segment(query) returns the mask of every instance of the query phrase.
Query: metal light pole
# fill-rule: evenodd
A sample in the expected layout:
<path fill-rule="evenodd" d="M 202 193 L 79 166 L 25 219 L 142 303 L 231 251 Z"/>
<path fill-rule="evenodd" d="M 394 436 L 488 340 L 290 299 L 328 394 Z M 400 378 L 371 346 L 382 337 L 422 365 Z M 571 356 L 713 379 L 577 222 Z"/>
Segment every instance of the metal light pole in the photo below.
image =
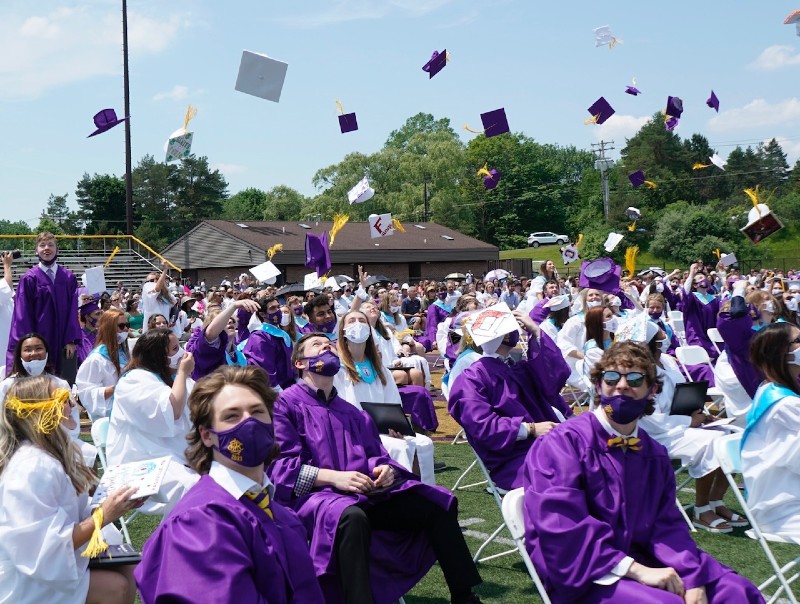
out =
<path fill-rule="evenodd" d="M 126 199 L 126 234 L 133 235 L 133 212 L 132 189 L 131 133 L 129 72 L 128 51 L 127 0 L 122 0 L 122 23 L 123 45 L 123 70 L 124 92 L 124 115 L 128 117 L 125 121 L 125 156 L 126 170 L 125 177 Z M 130 239 L 128 244 L 131 245 Z"/>

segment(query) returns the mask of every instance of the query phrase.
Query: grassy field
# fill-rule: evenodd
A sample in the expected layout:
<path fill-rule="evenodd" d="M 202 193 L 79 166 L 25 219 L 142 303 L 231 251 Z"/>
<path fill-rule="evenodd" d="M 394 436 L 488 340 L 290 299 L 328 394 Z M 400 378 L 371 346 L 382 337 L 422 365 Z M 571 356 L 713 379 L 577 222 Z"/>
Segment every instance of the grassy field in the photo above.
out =
<path fill-rule="evenodd" d="M 478 565 L 484 582 L 477 590 L 484 602 L 541 602 L 519 556 L 512 554 Z M 721 561 L 758 584 L 771 574 L 769 564 L 757 543 L 747 537 L 742 529 L 737 529 L 733 534 L 716 536 L 702 531 L 695 534 L 696 541 L 701 547 Z M 473 553 L 483 540 L 469 535 L 477 533 L 491 533 L 501 523 L 501 515 L 491 496 L 477 487 L 470 490 L 458 491 L 460 518 L 463 524 L 469 524 L 468 544 Z M 473 455 L 467 444 L 436 443 L 436 458 L 447 463 L 448 468 L 437 474 L 437 483 L 450 488 L 461 473 L 472 461 Z M 444 580 L 438 567 L 434 567 L 428 574 L 405 598 L 406 604 L 446 604 L 450 599 Z M 156 527 L 156 519 L 141 516 L 130 527 L 132 539 L 138 548 Z M 773 546 L 779 561 L 784 563 L 797 553 L 797 546 Z M 486 553 L 498 553 L 509 547 L 491 545 Z M 693 493 L 680 493 L 680 498 L 687 504 L 693 500 Z M 480 478 L 479 470 L 472 473 L 473 483 Z M 729 496 L 729 505 L 735 509 L 733 498 Z M 501 535 L 508 540 L 509 534 Z M 795 591 L 800 597 L 800 590 Z"/>

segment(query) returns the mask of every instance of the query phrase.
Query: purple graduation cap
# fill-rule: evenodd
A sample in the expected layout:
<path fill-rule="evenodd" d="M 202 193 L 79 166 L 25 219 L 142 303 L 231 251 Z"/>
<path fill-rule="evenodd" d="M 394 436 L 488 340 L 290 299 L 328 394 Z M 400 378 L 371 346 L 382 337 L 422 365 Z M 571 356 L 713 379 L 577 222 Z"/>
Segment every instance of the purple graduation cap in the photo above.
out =
<path fill-rule="evenodd" d="M 630 181 L 634 188 L 638 188 L 639 186 L 643 185 L 646 179 L 644 171 L 640 169 L 628 175 Z"/>
<path fill-rule="evenodd" d="M 615 111 L 604 97 L 601 97 L 591 105 L 588 109 L 593 121 L 598 125 L 602 124 L 610 118 L 615 112 Z"/>
<path fill-rule="evenodd" d="M 495 188 L 499 182 L 502 174 L 498 169 L 493 169 L 489 171 L 489 175 L 486 175 L 483 180 L 484 184 L 486 190 L 491 190 Z"/>
<path fill-rule="evenodd" d="M 628 85 L 630 86 L 626 86 L 625 94 L 626 93 L 635 96 L 642 94 L 640 90 L 634 86 Z"/>
<path fill-rule="evenodd" d="M 341 133 L 345 133 L 354 131 L 358 130 L 358 126 L 355 112 L 338 116 Z"/>
<path fill-rule="evenodd" d="M 434 51 L 430 59 L 422 68 L 422 70 L 429 73 L 429 79 L 432 78 L 442 70 L 446 66 L 447 58 L 447 54 L 446 49 L 439 53 L 438 51 Z"/>
<path fill-rule="evenodd" d="M 666 121 L 665 119 L 665 130 L 670 132 L 674 130 L 675 127 L 677 126 L 679 122 L 679 118 L 670 116 Z"/>
<path fill-rule="evenodd" d="M 310 269 L 315 269 L 318 277 L 321 277 L 330 270 L 331 266 L 327 233 L 323 232 L 320 236 L 310 233 L 306 233 L 305 248 L 305 266 Z"/>
<path fill-rule="evenodd" d="M 481 119 L 485 133 L 486 138 L 510 132 L 504 108 L 499 109 L 481 114 Z"/>
<path fill-rule="evenodd" d="M 112 108 L 107 108 L 96 113 L 93 119 L 94 123 L 97 128 L 94 132 L 87 136 L 87 138 L 100 134 L 109 130 L 123 121 L 127 120 L 130 116 L 118 119 L 115 110 Z"/>
<path fill-rule="evenodd" d="M 81 317 L 88 315 L 96 311 L 101 309 L 96 299 L 93 298 L 86 301 L 81 305 L 79 307 L 79 313 Z"/>
<path fill-rule="evenodd" d="M 579 281 L 579 287 L 595 289 L 609 293 L 615 292 L 620 286 L 621 267 L 617 265 L 611 258 L 604 257 L 591 261 L 586 261 L 581 264 L 581 273 Z"/>
<path fill-rule="evenodd" d="M 667 116 L 676 118 L 680 118 L 683 112 L 683 104 L 682 100 L 678 97 L 668 96 L 667 106 L 665 112 Z"/>
<path fill-rule="evenodd" d="M 714 109 L 718 114 L 720 104 L 719 99 L 712 89 L 710 96 L 706 102 L 707 106 Z"/>

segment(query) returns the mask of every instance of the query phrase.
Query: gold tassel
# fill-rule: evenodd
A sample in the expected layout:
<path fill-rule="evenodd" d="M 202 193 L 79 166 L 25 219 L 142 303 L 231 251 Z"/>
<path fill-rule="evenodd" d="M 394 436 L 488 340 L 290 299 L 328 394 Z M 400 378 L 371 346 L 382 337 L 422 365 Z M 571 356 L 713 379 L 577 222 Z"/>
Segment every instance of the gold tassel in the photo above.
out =
<path fill-rule="evenodd" d="M 183 127 L 185 133 L 188 127 L 189 122 L 197 115 L 197 109 L 190 104 L 187 109 L 185 117 Z"/>
<path fill-rule="evenodd" d="M 283 243 L 279 243 L 272 246 L 267 250 L 267 254 L 268 260 L 270 260 L 271 261 L 275 254 L 283 251 Z"/>
<path fill-rule="evenodd" d="M 395 229 L 402 233 L 405 233 L 405 229 L 398 219 L 395 217 L 393 217 L 392 222 Z"/>
<path fill-rule="evenodd" d="M 707 168 L 711 166 L 713 164 L 703 164 L 701 163 L 697 162 L 693 164 L 692 169 L 693 170 L 697 170 Z"/>
<path fill-rule="evenodd" d="M 26 419 L 32 416 L 36 411 L 41 411 L 35 423 L 35 428 L 39 433 L 48 434 L 58 428 L 65 416 L 63 410 L 64 406 L 70 395 L 70 391 L 65 388 L 59 388 L 53 391 L 52 398 L 44 400 L 22 400 L 10 395 L 6 398 L 5 405 L 8 410 L 12 411 L 21 419 Z"/>
<path fill-rule="evenodd" d="M 580 233 L 576 241 L 575 246 L 576 248 L 580 247 L 581 244 L 583 240 L 583 236 L 582 233 Z"/>
<path fill-rule="evenodd" d="M 754 188 L 750 188 L 742 190 L 750 199 L 754 206 L 757 210 L 760 217 L 762 212 L 758 206 L 760 202 L 758 196 L 759 198 L 759 187 L 758 185 Z"/>
<path fill-rule="evenodd" d="M 639 250 L 638 246 L 627 247 L 625 254 L 625 267 L 629 272 L 629 276 L 633 278 L 636 268 L 636 258 L 638 254 Z"/>
<path fill-rule="evenodd" d="M 593 115 L 592 117 L 585 119 L 583 123 L 586 125 L 594 124 L 598 124 L 597 123 L 600 117 L 600 114 L 596 114 L 598 115 Z"/>
<path fill-rule="evenodd" d="M 647 180 L 645 180 L 644 183 L 648 188 L 653 189 L 657 188 L 657 184 L 655 182 Z"/>
<path fill-rule="evenodd" d="M 489 162 L 485 163 L 483 167 L 478 170 L 477 175 L 480 176 L 490 176 L 491 178 L 491 174 L 488 169 L 488 163 Z"/>
<path fill-rule="evenodd" d="M 635 221 L 629 225 L 628 228 L 629 232 L 633 232 L 635 230 L 636 226 L 636 221 Z"/>
<path fill-rule="evenodd" d="M 474 130 L 470 128 L 467 124 L 463 124 L 463 129 L 474 134 L 484 134 L 485 130 L 480 131 Z"/>
<path fill-rule="evenodd" d="M 108 549 L 108 545 L 104 540 L 102 534 L 102 526 L 104 517 L 104 513 L 102 507 L 97 507 L 91 514 L 94 524 L 94 530 L 85 550 L 80 556 L 87 558 L 92 558 L 97 556 Z"/>
<path fill-rule="evenodd" d="M 332 247 L 335 240 L 336 235 L 343 227 L 349 220 L 349 216 L 345 214 L 335 214 L 333 217 L 333 225 L 329 233 L 329 248 Z"/>
<path fill-rule="evenodd" d="M 340 100 L 336 99 L 335 102 L 337 109 L 342 116 L 345 113 L 343 107 L 342 102 L 341 104 Z"/>
<path fill-rule="evenodd" d="M 120 250 L 120 246 L 115 246 L 115 247 L 111 254 L 105 263 L 104 268 L 109 266 L 109 265 L 115 256 Z"/>
<path fill-rule="evenodd" d="M 414 332 L 415 331 L 411 329 L 407 329 L 395 333 L 395 338 L 402 343 L 404 338 L 408 336 L 413 336 Z"/>
<path fill-rule="evenodd" d="M 718 261 L 722 260 L 721 259 L 721 252 L 719 248 L 715 249 L 714 248 L 713 252 L 717 258 Z"/>

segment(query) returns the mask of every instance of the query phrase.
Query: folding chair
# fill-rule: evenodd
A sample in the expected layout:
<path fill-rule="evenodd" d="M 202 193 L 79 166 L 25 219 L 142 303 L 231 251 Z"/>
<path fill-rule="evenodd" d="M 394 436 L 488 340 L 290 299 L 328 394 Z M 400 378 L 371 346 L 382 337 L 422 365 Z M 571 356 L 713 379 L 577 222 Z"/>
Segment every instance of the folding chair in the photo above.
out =
<path fill-rule="evenodd" d="M 473 558 L 474 563 L 483 562 L 517 552 L 517 547 L 500 553 L 487 556 L 483 558 L 480 557 L 485 548 L 498 536 L 507 525 L 505 521 L 480 545 Z M 507 492 L 495 485 L 490 476 L 488 470 L 478 455 L 476 454 L 476 463 L 481 470 L 485 477 L 485 481 L 488 486 L 486 490 L 492 495 L 502 514 L 502 497 Z"/>
<path fill-rule="evenodd" d="M 523 511 L 523 504 L 524 488 L 519 488 L 508 492 L 504 497 L 502 501 L 502 512 L 505 523 L 509 530 L 531 578 L 544 604 L 550 604 L 550 600 L 525 547 L 524 540 L 525 529 Z"/>
<path fill-rule="evenodd" d="M 712 343 L 717 351 L 718 355 L 722 353 L 722 350 L 719 345 L 721 344 L 724 348 L 725 342 L 718 329 L 716 328 L 707 328 L 707 334 Z"/>
<path fill-rule="evenodd" d="M 667 315 L 669 323 L 672 327 L 675 334 L 678 339 L 681 346 L 685 346 L 686 344 L 685 327 L 683 313 L 684 312 L 675 310 L 676 311 L 669 311 Z"/>
<path fill-rule="evenodd" d="M 684 345 L 675 349 L 675 355 L 682 369 L 688 380 L 693 381 L 688 369 L 688 365 L 707 365 L 711 371 L 712 375 L 716 376 L 714 369 L 707 352 L 703 347 L 696 345 Z M 715 386 L 708 388 L 707 393 L 714 401 L 714 402 L 720 410 L 724 410 L 724 401 L 725 395 L 720 389 Z"/>
<path fill-rule="evenodd" d="M 91 434 L 93 442 L 97 450 L 98 457 L 103 473 L 107 472 L 107 466 L 106 449 L 108 437 L 109 423 L 109 418 L 103 417 L 94 421 L 91 428 Z M 123 516 L 119 519 L 121 531 L 123 535 L 125 542 L 132 545 L 128 529 L 127 524 L 132 521 L 139 515 L 138 509 L 126 520 Z"/>
<path fill-rule="evenodd" d="M 768 604 L 776 602 L 783 592 L 791 604 L 797 604 L 798 600 L 792 591 L 790 584 L 800 576 L 800 572 L 795 572 L 791 577 L 787 577 L 788 573 L 800 564 L 800 556 L 781 567 L 769 547 L 768 542 L 783 543 L 795 543 L 778 536 L 763 533 L 760 529 L 752 514 L 733 477 L 734 473 L 741 473 L 742 467 L 740 450 L 742 433 L 735 433 L 714 440 L 714 450 L 722 470 L 731 486 L 731 490 L 752 528 L 746 531 L 747 536 L 758 541 L 775 573 L 757 588 L 766 596 L 765 589 L 769 588 L 773 583 L 777 582 L 776 592 L 768 599 Z"/>

